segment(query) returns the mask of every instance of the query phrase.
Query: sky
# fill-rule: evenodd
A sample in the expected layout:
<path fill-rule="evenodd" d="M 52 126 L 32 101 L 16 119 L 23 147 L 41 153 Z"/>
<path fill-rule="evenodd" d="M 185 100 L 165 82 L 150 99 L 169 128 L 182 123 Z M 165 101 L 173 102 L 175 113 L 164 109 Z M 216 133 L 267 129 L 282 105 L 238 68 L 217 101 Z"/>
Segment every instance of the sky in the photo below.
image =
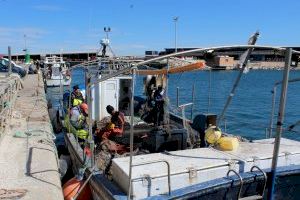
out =
<path fill-rule="evenodd" d="M 299 25 L 300 13 L 300 0 L 294 0 L 173 0 L 53 0 L 0 0 L 0 53 L 7 53 L 7 47 L 11 46 L 13 53 L 21 53 L 26 45 L 30 53 L 45 53 L 79 51 L 94 51 L 100 48 L 100 40 L 105 37 L 103 27 L 111 27 L 109 35 L 111 47 L 116 55 L 144 55 L 144 50 L 161 50 L 175 47 L 175 23 L 173 18 L 178 16 L 177 27 L 177 47 L 205 47 L 221 45 L 246 44 L 248 37 L 258 29 L 261 34 L 257 44 L 265 45 L 288 46 L 300 46 L 300 29 Z"/>

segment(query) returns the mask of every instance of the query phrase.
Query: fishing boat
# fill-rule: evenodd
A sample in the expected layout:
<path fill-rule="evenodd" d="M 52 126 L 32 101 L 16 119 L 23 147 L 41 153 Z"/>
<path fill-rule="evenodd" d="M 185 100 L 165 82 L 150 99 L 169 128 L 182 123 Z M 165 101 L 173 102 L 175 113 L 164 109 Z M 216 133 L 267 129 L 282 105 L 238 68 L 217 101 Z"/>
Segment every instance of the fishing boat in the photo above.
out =
<path fill-rule="evenodd" d="M 45 57 L 44 63 L 45 67 L 44 71 L 45 79 L 47 87 L 51 87 L 66 86 L 70 85 L 71 79 L 70 81 L 70 76 L 68 73 L 68 69 L 66 64 L 62 57 L 53 56 L 51 57 Z"/>
<path fill-rule="evenodd" d="M 234 48 L 238 46 L 227 46 L 197 49 L 163 56 L 140 62 L 123 61 L 116 59 L 103 58 L 96 67 L 91 67 L 93 72 L 88 74 L 87 95 L 90 111 L 90 125 L 92 124 L 92 120 L 98 121 L 109 115 L 105 109 L 106 105 L 112 105 L 118 110 L 124 112 L 126 121 L 124 135 L 120 144 L 112 143 L 95 147 L 90 126 L 90 137 L 88 138 L 86 147 L 90 148 L 92 155 L 88 156 L 78 143 L 78 138 L 72 133 L 65 133 L 66 143 L 72 159 L 73 169 L 76 174 L 83 174 L 91 189 L 94 199 L 268 199 L 297 199 L 299 195 L 300 155 L 300 142 L 292 140 L 281 138 L 285 99 L 289 67 L 293 50 L 275 47 L 255 45 L 256 37 L 246 45 L 237 45 L 246 50 L 240 61 L 240 72 L 232 89 L 222 112 L 219 116 L 214 114 L 200 113 L 190 120 L 185 117 L 185 107 L 191 105 L 196 102 L 180 105 L 176 108 L 182 112 L 181 116 L 168 112 L 166 120 L 162 125 L 147 122 L 138 117 L 134 108 L 137 101 L 134 96 L 135 81 L 137 74 L 150 75 L 156 77 L 154 86 L 161 85 L 167 91 L 167 82 L 168 73 L 182 72 L 198 68 L 195 64 L 173 68 L 169 66 L 162 70 L 144 69 L 149 63 L 178 56 L 185 56 L 192 52 L 202 52 Z M 223 119 L 248 61 L 250 55 L 254 48 L 259 49 L 271 48 L 280 51 L 286 52 L 286 64 L 283 83 L 279 115 L 276 132 L 276 138 L 269 138 L 251 141 L 239 137 L 239 144 L 234 151 L 227 151 L 216 144 L 202 147 L 199 142 L 203 141 L 203 135 L 210 125 L 218 126 Z M 150 81 L 145 80 L 145 91 L 146 92 Z M 231 133 L 222 133 L 227 138 Z M 127 99 L 126 103 L 121 100 Z M 233 145 L 237 143 L 229 143 Z"/>

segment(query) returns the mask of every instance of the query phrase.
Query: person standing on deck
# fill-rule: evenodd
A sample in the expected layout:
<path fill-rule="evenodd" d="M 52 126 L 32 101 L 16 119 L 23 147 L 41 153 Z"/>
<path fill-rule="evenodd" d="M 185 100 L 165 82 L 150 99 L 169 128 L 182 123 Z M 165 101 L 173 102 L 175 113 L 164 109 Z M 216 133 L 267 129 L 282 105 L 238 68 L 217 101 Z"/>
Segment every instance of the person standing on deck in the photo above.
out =
<path fill-rule="evenodd" d="M 80 106 L 76 106 L 71 109 L 70 114 L 70 124 L 77 130 L 73 133 L 78 137 L 78 141 L 82 148 L 89 134 L 88 129 L 87 121 L 88 113 L 88 105 L 84 103 L 83 102 Z"/>
<path fill-rule="evenodd" d="M 70 117 L 70 122 L 74 128 L 79 129 L 85 129 L 87 126 L 86 118 L 88 117 L 88 105 L 86 103 L 82 103 L 81 105 L 75 106 L 71 108 Z"/>
<path fill-rule="evenodd" d="M 80 90 L 78 85 L 75 85 L 73 88 L 73 92 L 71 94 L 71 103 L 72 107 L 77 106 L 83 103 L 84 101 L 84 99 L 82 94 Z"/>
<path fill-rule="evenodd" d="M 158 87 L 154 94 L 154 100 L 155 104 L 154 109 L 154 124 L 160 126 L 163 121 L 164 113 L 164 91 L 162 87 L 163 86 L 158 86 Z"/>
<path fill-rule="evenodd" d="M 100 137 L 102 140 L 109 139 L 109 137 L 114 136 L 122 136 L 123 134 L 125 121 L 123 112 L 115 111 L 115 109 L 110 105 L 109 104 L 106 108 L 107 112 L 111 115 L 111 120 L 109 124 L 106 127 L 99 131 L 99 133 L 96 133 L 98 137 Z"/>

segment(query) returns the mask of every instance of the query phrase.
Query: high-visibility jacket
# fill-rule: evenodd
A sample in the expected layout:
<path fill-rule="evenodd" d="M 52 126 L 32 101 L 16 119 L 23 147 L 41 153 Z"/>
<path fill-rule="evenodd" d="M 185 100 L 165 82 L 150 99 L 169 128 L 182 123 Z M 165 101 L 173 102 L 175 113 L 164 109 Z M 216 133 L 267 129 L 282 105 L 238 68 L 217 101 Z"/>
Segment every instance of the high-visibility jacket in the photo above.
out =
<path fill-rule="evenodd" d="M 81 92 L 79 93 L 72 92 L 71 95 L 71 102 L 72 106 L 77 106 L 84 102 L 84 99 Z"/>
<path fill-rule="evenodd" d="M 73 106 L 77 106 L 83 103 L 83 101 L 79 99 L 75 99 L 77 98 L 73 99 Z"/>
<path fill-rule="evenodd" d="M 64 121 L 64 125 L 67 130 L 77 136 L 78 138 L 83 139 L 87 139 L 89 135 L 89 132 L 87 130 L 83 129 L 78 129 L 78 130 L 73 126 L 72 125 L 70 122 L 69 116 L 67 114 Z"/>
<path fill-rule="evenodd" d="M 70 114 L 70 121 L 73 126 L 78 129 L 80 129 L 84 127 L 86 122 L 86 118 L 81 111 L 80 107 L 78 106 L 76 106 L 72 108 L 70 112 L 71 116 Z"/>

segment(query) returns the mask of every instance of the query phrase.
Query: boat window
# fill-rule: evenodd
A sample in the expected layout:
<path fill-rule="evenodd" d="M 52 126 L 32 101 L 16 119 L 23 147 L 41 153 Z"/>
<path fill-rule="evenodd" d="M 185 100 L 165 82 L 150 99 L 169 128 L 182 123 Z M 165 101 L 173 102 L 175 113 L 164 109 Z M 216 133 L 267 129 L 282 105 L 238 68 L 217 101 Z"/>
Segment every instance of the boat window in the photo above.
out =
<path fill-rule="evenodd" d="M 107 89 L 108 90 L 115 90 L 115 84 L 113 83 L 107 83 L 107 87 L 106 85 Z"/>
<path fill-rule="evenodd" d="M 60 72 L 59 68 L 55 67 L 52 67 L 52 75 L 55 76 L 60 76 Z"/>

